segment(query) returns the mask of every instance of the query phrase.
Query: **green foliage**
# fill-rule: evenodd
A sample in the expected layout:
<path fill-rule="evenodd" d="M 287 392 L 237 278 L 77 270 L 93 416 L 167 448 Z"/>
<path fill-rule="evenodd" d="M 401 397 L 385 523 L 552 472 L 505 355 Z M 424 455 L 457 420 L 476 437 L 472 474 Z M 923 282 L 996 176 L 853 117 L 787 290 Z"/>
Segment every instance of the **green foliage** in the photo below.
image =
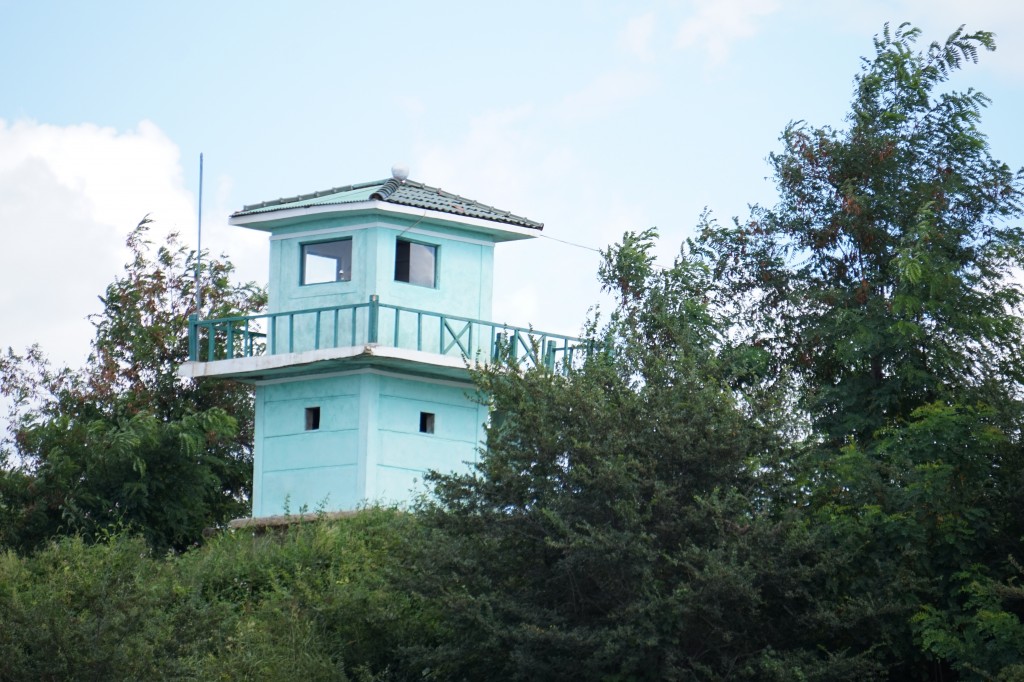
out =
<path fill-rule="evenodd" d="M 935 679 L 949 674 L 950 658 L 933 648 L 923 647 L 910 622 L 921 610 L 951 618 L 960 610 L 963 581 L 1008 575 L 1007 554 L 1019 547 L 1022 467 L 1020 444 L 996 424 L 994 409 L 934 404 L 915 409 L 907 423 L 882 430 L 874 440 L 861 446 L 852 443 L 836 451 L 821 448 L 796 466 L 805 475 L 797 484 L 805 493 L 806 515 L 820 530 L 824 549 L 843 559 L 843 566 L 832 574 L 822 594 L 845 620 L 843 627 L 821 635 L 833 647 L 854 651 L 868 651 L 895 676 Z"/>
<path fill-rule="evenodd" d="M 950 661 L 966 680 L 996 680 L 1007 682 L 1024 679 L 1024 663 L 1021 656 L 1024 651 L 1024 624 L 1020 620 L 1021 607 L 1024 603 L 1024 589 L 1015 583 L 1002 584 L 989 580 L 980 580 L 968 572 L 957 576 L 968 581 L 961 589 L 963 603 L 949 610 L 942 610 L 930 605 L 925 606 L 914 618 L 915 631 L 923 649 L 943 659 Z M 1023 572 L 1018 568 L 1018 579 Z"/>
<path fill-rule="evenodd" d="M 20 443 L 23 452 L 37 457 L 39 463 L 32 476 L 24 481 L 36 495 L 26 498 L 19 524 L 6 527 L 2 534 L 10 534 L 9 544 L 25 549 L 41 544 L 56 534 L 75 533 L 90 537 L 101 536 L 104 529 L 125 525 L 139 530 L 154 548 L 183 547 L 195 541 L 212 521 L 209 510 L 223 506 L 219 464 L 209 451 L 230 442 L 238 431 L 235 420 L 218 407 L 196 414 L 188 414 L 179 420 L 164 422 L 153 415 L 144 413 L 114 421 L 99 417 L 83 419 L 62 415 L 24 427 Z"/>
<path fill-rule="evenodd" d="M 250 389 L 230 382 L 196 382 L 177 378 L 176 369 L 188 357 L 187 318 L 195 309 L 195 256 L 172 235 L 158 248 L 146 240 L 150 221 L 144 218 L 126 240 L 133 258 L 101 298 L 105 310 L 91 319 L 97 332 L 88 364 L 82 370 L 53 369 L 37 346 L 20 356 L 9 350 L 0 360 L 0 393 L 14 404 L 8 423 L 12 432 L 0 462 L 0 545 L 28 551 L 57 535 L 79 533 L 90 539 L 107 527 L 125 526 L 138 530 L 156 549 L 183 548 L 198 540 L 203 529 L 244 514 L 251 486 L 253 409 Z M 253 284 L 231 284 L 232 265 L 228 261 L 206 258 L 203 275 L 203 314 L 222 316 L 260 309 L 265 303 L 265 293 Z"/>
<path fill-rule="evenodd" d="M 240 608 L 225 648 L 209 665 L 209 670 L 227 673 L 234 668 L 265 664 L 271 640 L 286 637 L 302 641 L 312 669 L 328 661 L 339 671 L 342 663 L 358 677 L 382 674 L 398 662 L 402 647 L 431 641 L 439 615 L 431 604 L 401 588 L 405 558 L 423 535 L 416 518 L 391 510 L 369 509 L 337 522 L 316 521 L 254 538 L 238 533 L 222 537 L 183 557 L 184 570 L 204 601 L 230 603 Z M 288 659 L 297 652 L 277 643 L 270 663 L 286 672 Z M 257 668 L 252 668 L 255 679 L 263 679 Z"/>
<path fill-rule="evenodd" d="M 155 559 L 142 540 L 118 533 L 90 545 L 77 538 L 63 538 L 31 556 L 0 554 L 0 680 L 163 679 L 228 680 L 355 680 L 367 682 L 389 680 L 405 646 L 430 643 L 439 614 L 429 605 L 395 586 L 407 545 L 422 533 L 413 516 L 371 508 L 349 519 L 308 523 L 264 535 L 240 532 L 220 534 L 204 547 Z"/>
<path fill-rule="evenodd" d="M 774 208 L 754 208 L 749 219 L 726 228 L 705 219 L 697 249 L 714 274 L 716 306 L 736 314 L 732 352 L 761 351 L 769 360 L 768 369 L 753 379 L 766 388 L 786 390 L 809 427 L 790 427 L 800 457 L 768 463 L 783 485 L 767 491 L 776 503 L 794 503 L 819 531 L 817 551 L 837 568 L 820 586 L 821 603 L 834 614 L 833 625 L 819 630 L 819 642 L 830 649 L 869 656 L 896 678 L 941 679 L 969 670 L 956 661 L 984 660 L 987 646 L 1024 657 L 1014 640 L 974 629 L 975 641 L 943 639 L 937 621 L 963 622 L 963 586 L 1011 576 L 1007 556 L 1016 551 L 1024 531 L 1020 493 L 1024 470 L 1021 449 L 1022 289 L 1014 274 L 1024 258 L 1024 232 L 1018 223 L 1024 209 L 1024 174 L 994 159 L 978 123 L 988 99 L 971 88 L 960 93 L 947 85 L 954 73 L 994 46 L 991 33 L 956 31 L 945 41 L 916 52 L 919 31 L 904 25 L 875 39 L 875 57 L 864 62 L 845 129 L 818 128 L 796 121 L 782 133 L 783 151 L 770 156 L 780 197 Z"/>
<path fill-rule="evenodd" d="M 915 408 L 939 400 L 1000 402 L 1013 395 L 1021 382 L 1020 319 L 1006 312 L 1020 309 L 1021 287 L 1011 276 L 1024 254 L 1024 231 L 1007 221 L 1021 217 L 1024 176 L 991 157 L 986 138 L 976 126 L 988 98 L 972 89 L 957 93 L 946 86 L 947 80 L 980 50 L 994 49 L 991 33 L 955 31 L 944 44 L 934 43 L 922 53 L 913 50 L 920 31 L 904 25 L 875 39 L 876 58 L 864 62 L 845 129 L 817 128 L 800 121 L 789 125 L 782 136 L 783 150 L 770 156 L 781 200 L 774 208 L 755 208 L 749 220 L 725 229 L 706 221 L 702 240 L 730 305 L 741 305 L 748 344 L 769 350 L 780 372 L 795 372 L 803 383 L 800 402 L 822 433 L 838 443 L 848 436 L 865 437 L 891 421 L 906 418 Z"/>
<path fill-rule="evenodd" d="M 427 578 L 413 586 L 442 601 L 449 616 L 445 644 L 419 652 L 417 660 L 441 679 L 862 679 L 873 670 L 869 661 L 816 649 L 810 636 L 819 614 L 813 591 L 800 582 L 821 580 L 824 566 L 812 566 L 814 544 L 798 518 L 759 511 L 757 458 L 778 444 L 729 387 L 738 367 L 715 356 L 722 331 L 706 304 L 707 271 L 685 254 L 667 271 L 652 267 L 652 231 L 627 235 L 621 245 L 605 253 L 602 282 L 617 295 L 618 305 L 601 335 L 604 350 L 566 373 L 493 367 L 477 376 L 497 416 L 487 431 L 487 447 L 474 474 L 436 477 L 438 502 L 422 512 L 438 535 L 418 559 Z"/>
<path fill-rule="evenodd" d="M 606 254 L 600 278 L 618 299 L 607 326 L 592 340 L 603 350 L 565 373 L 492 367 L 477 377 L 495 415 L 480 464 L 472 475 L 436 477 L 438 501 L 423 511 L 437 538 L 418 560 L 429 578 L 418 589 L 443 602 L 449 614 L 444 645 L 415 654 L 438 678 L 565 679 L 948 679 L 976 668 L 1002 674 L 1019 649 L 1017 616 L 1004 608 L 995 616 L 964 596 L 963 585 L 1010 578 L 1007 560 L 1024 534 L 1021 512 L 1021 288 L 1011 276 L 1024 257 L 1024 232 L 1010 221 L 1021 218 L 1024 177 L 992 158 L 977 122 L 987 100 L 977 92 L 956 93 L 945 85 L 955 71 L 992 45 L 991 34 L 956 32 L 945 42 L 915 53 L 918 30 L 904 27 L 880 36 L 858 79 L 846 130 L 789 125 L 782 152 L 772 156 L 781 201 L 726 229 L 705 218 L 703 231 L 668 270 L 654 267 L 651 230 L 629 235 Z M 951 634 L 937 623 L 960 623 Z"/>
<path fill-rule="evenodd" d="M 146 679 L 152 676 L 165 679 L 184 677 L 181 662 L 192 647 L 201 645 L 206 624 L 188 605 L 164 593 L 164 566 L 151 559 L 143 541 L 125 538 L 88 546 L 78 538 L 69 538 L 45 548 L 31 558 L 20 558 L 9 552 L 0 557 L 0 680 Z"/>

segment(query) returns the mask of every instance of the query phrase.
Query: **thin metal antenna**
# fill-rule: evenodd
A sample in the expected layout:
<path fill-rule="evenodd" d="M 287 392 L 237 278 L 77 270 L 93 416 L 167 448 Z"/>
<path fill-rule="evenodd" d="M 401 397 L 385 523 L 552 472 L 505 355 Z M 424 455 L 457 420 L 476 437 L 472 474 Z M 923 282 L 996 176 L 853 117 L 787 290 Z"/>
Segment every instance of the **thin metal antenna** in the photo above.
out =
<path fill-rule="evenodd" d="M 202 224 L 202 207 L 203 185 L 203 153 L 199 154 L 199 177 L 198 222 L 197 252 L 195 282 L 196 292 L 196 314 L 198 315 L 200 311 L 202 302 L 201 285 Z"/>

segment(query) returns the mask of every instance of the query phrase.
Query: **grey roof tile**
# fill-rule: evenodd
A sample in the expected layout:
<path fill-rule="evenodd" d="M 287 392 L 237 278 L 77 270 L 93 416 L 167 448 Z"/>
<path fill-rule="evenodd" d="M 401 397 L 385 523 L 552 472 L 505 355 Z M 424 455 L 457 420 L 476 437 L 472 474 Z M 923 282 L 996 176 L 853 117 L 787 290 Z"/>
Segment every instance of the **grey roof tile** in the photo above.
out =
<path fill-rule="evenodd" d="M 244 206 L 242 210 L 235 213 L 231 217 L 238 217 L 289 209 L 360 202 L 371 200 L 377 200 L 400 205 L 509 224 L 539 230 L 543 229 L 543 224 L 515 214 L 411 180 L 400 181 L 394 178 L 385 180 L 337 187 L 323 191 Z"/>

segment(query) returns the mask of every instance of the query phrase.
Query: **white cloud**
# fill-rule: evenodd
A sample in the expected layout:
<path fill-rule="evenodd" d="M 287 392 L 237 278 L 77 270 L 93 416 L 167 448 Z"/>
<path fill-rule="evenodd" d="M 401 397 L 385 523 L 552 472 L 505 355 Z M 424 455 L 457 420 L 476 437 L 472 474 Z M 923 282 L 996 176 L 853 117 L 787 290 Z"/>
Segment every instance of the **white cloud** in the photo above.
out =
<path fill-rule="evenodd" d="M 626 52 L 645 62 L 654 61 L 655 54 L 652 43 L 656 24 L 656 17 L 653 11 L 631 18 L 627 23 L 619 37 L 619 44 Z"/>
<path fill-rule="evenodd" d="M 171 230 L 193 230 L 195 206 L 192 194 L 183 187 L 178 148 L 153 124 L 143 120 L 136 129 L 122 132 L 89 124 L 62 127 L 26 121 L 10 123 L 0 119 L 0 230 L 3 236 L 0 266 L 0 348 L 11 346 L 18 350 L 37 342 L 58 362 L 78 365 L 88 352 L 93 330 L 85 317 L 101 309 L 97 297 L 125 263 L 124 237 L 148 213 L 155 222 L 155 238 Z"/>
<path fill-rule="evenodd" d="M 650 73 L 623 68 L 619 68 L 604 73 L 582 88 L 565 96 L 557 109 L 558 114 L 566 120 L 573 121 L 604 115 L 614 110 L 628 102 L 652 92 L 656 85 L 656 78 Z"/>
<path fill-rule="evenodd" d="M 777 0 L 694 0 L 695 11 L 693 16 L 683 22 L 676 35 L 675 47 L 680 48 L 698 47 L 705 50 L 711 63 L 716 64 L 724 61 L 736 42 L 754 36 L 757 32 L 757 20 L 775 12 L 781 7 Z"/>

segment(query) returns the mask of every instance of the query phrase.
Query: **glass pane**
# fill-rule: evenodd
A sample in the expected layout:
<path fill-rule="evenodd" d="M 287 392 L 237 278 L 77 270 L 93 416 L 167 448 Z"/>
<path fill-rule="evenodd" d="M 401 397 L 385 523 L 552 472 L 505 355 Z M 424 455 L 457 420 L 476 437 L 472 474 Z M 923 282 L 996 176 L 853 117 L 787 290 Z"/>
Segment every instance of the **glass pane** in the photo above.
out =
<path fill-rule="evenodd" d="M 409 283 L 430 287 L 435 287 L 435 257 L 436 247 L 417 243 L 410 243 Z"/>
<path fill-rule="evenodd" d="M 302 285 L 351 280 L 352 239 L 302 245 Z"/>
<path fill-rule="evenodd" d="M 401 281 L 433 288 L 436 284 L 436 246 L 398 240 L 396 244 L 395 279 Z"/>

